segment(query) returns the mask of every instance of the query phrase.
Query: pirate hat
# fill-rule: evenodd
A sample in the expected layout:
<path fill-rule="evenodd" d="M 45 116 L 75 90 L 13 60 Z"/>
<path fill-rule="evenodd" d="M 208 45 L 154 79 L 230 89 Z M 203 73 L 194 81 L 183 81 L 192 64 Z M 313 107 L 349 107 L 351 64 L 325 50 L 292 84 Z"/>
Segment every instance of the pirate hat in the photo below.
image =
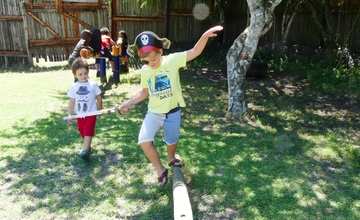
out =
<path fill-rule="evenodd" d="M 144 31 L 136 36 L 134 44 L 129 46 L 128 50 L 128 54 L 133 55 L 134 55 L 135 51 L 137 51 L 138 55 L 141 57 L 145 54 L 152 51 L 157 51 L 161 49 L 169 49 L 171 44 L 170 40 L 166 38 L 161 38 L 157 35 L 154 33 L 150 31 Z"/>

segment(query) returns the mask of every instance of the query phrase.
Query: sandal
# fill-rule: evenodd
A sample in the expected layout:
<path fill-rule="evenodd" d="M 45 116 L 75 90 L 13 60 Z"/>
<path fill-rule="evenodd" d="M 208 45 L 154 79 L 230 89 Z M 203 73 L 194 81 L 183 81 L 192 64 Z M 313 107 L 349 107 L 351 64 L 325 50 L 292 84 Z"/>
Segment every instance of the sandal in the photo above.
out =
<path fill-rule="evenodd" d="M 88 160 L 90 159 L 91 149 L 81 149 L 79 153 L 80 158 L 82 158 L 84 160 Z"/>
<path fill-rule="evenodd" d="M 168 181 L 168 171 L 166 168 L 158 178 L 158 183 L 159 181 L 160 186 L 164 186 Z"/>
<path fill-rule="evenodd" d="M 171 166 L 176 167 L 180 167 L 184 166 L 181 160 L 176 158 L 174 159 L 170 162 L 169 163 L 168 165 L 171 167 Z"/>

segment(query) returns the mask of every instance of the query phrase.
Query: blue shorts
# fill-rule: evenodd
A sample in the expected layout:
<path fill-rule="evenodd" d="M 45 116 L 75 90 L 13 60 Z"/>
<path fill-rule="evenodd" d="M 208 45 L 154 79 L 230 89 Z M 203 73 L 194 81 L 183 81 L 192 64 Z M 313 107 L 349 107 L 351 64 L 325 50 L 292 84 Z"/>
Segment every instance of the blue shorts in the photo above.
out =
<path fill-rule="evenodd" d="M 181 114 L 180 108 L 178 111 L 171 113 L 165 114 L 161 114 L 149 112 L 146 115 L 141 127 L 138 138 L 138 144 L 146 142 L 153 142 L 156 134 L 162 126 L 164 129 L 164 142 L 168 145 L 176 144 L 178 142 L 180 134 Z"/>

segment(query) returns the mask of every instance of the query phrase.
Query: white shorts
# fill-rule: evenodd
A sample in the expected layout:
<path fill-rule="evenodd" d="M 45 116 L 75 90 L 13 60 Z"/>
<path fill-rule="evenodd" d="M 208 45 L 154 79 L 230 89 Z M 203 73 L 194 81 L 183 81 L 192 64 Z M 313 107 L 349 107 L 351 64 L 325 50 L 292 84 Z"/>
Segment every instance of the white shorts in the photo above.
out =
<path fill-rule="evenodd" d="M 164 129 L 164 142 L 168 145 L 176 144 L 178 142 L 180 134 L 181 115 L 181 111 L 179 110 L 172 113 L 165 114 L 161 114 L 149 112 L 146 115 L 141 127 L 138 138 L 138 144 L 146 142 L 153 142 L 156 134 L 162 126 Z"/>

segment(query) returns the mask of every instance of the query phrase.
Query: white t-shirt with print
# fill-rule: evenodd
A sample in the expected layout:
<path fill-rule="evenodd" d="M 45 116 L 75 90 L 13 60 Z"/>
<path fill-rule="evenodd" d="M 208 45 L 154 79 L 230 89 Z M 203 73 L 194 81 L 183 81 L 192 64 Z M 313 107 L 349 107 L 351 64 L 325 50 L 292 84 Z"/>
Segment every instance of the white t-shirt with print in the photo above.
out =
<path fill-rule="evenodd" d="M 101 90 L 100 89 L 96 83 L 91 81 L 83 82 L 79 82 L 79 81 L 74 83 L 68 92 L 67 95 L 71 98 L 75 99 L 74 112 L 77 114 L 82 114 L 90 112 L 97 111 L 96 99 L 96 95 L 97 96 L 101 94 Z"/>

